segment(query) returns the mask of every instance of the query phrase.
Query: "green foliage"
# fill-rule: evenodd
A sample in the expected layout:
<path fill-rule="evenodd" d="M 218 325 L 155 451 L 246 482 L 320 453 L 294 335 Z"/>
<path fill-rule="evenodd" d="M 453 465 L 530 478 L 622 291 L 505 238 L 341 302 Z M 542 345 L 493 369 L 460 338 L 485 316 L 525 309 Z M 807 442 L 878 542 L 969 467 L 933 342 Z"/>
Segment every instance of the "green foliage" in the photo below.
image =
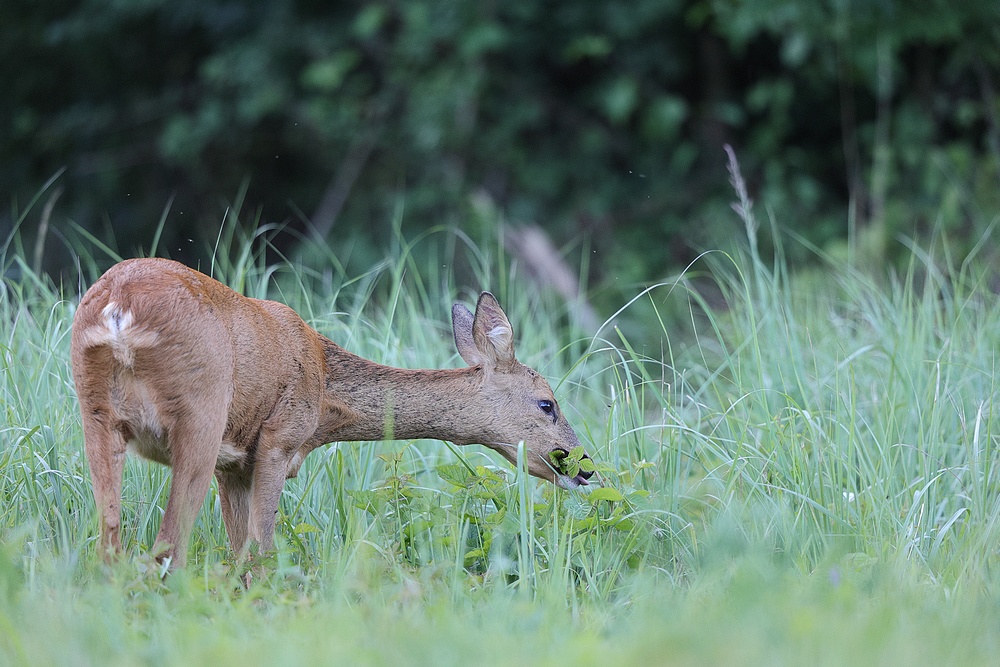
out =
<path fill-rule="evenodd" d="M 585 450 L 582 446 L 578 446 L 567 452 L 560 450 L 553 451 L 549 456 L 551 464 L 558 473 L 571 478 L 576 477 L 581 471 L 588 472 L 593 472 L 597 469 L 591 460 L 585 458 Z"/>
<path fill-rule="evenodd" d="M 370 359 L 407 368 L 458 365 L 445 317 L 453 297 L 468 298 L 482 287 L 496 288 L 516 329 L 520 357 L 548 377 L 596 467 L 590 486 L 569 492 L 533 479 L 485 449 L 434 442 L 335 443 L 312 454 L 282 494 L 276 548 L 250 590 L 243 590 L 230 563 L 215 491 L 211 491 L 194 530 L 189 570 L 165 578 L 143 555 L 154 538 L 169 479 L 164 468 L 128 457 L 123 504 L 125 558 L 108 567 L 93 550 L 97 526 L 66 354 L 77 281 L 63 291 L 28 267 L 14 241 L 0 260 L 5 277 L 0 286 L 0 659 L 3 664 L 313 662 L 420 664 L 556 662 L 642 664 L 670 656 L 691 663 L 995 662 L 1000 484 L 994 353 L 1000 343 L 1000 321 L 986 236 L 959 260 L 944 232 L 925 248 L 913 244 L 906 270 L 881 281 L 836 256 L 815 252 L 824 271 L 791 273 L 781 255 L 774 264 L 761 260 L 752 209 L 738 186 L 748 244 L 735 253 L 710 252 L 686 275 L 635 294 L 618 312 L 643 325 L 643 336 L 629 336 L 610 321 L 598 335 L 577 341 L 546 296 L 529 291 L 495 246 L 475 247 L 454 229 L 413 239 L 399 234 L 389 260 L 356 275 L 321 246 L 311 249 L 328 269 L 266 262 L 267 238 L 227 233 L 209 270 L 244 292 L 288 301 L 329 337 Z M 465 292 L 449 267 L 475 265 L 477 283 Z M 556 462 L 568 475 L 588 462 L 575 450 Z M 693 337 L 677 337 L 670 312 L 685 312 Z M 82 245 L 81 258 L 101 254 Z"/>
<path fill-rule="evenodd" d="M 849 235 L 874 259 L 902 253 L 892 240 L 943 225 L 958 239 L 978 239 L 998 209 L 1000 5 L 974 0 L 945 3 L 676 0 L 470 3 L 430 0 L 404 2 L 223 2 L 219 0 L 36 2 L 18 0 L 0 6 L 0 58 L 32 66 L 3 68 L 0 83 L 10 104 L 0 107 L 0 177 L 17 203 L 13 215 L 0 218 L 0 233 L 16 222 L 25 199 L 61 168 L 59 209 L 98 237 L 109 224 L 127 251 L 146 245 L 169 198 L 173 197 L 159 252 L 194 260 L 213 244 L 227 208 L 247 207 L 246 226 L 278 220 L 303 235 L 386 238 L 405 200 L 406 225 L 413 230 L 454 223 L 478 236 L 474 198 L 489 197 L 514 221 L 540 221 L 560 240 L 590 237 L 596 255 L 587 265 L 597 283 L 647 281 L 692 258 L 692 246 L 715 247 L 731 235 L 719 212 L 727 202 L 722 144 L 734 144 L 745 163 L 752 192 L 785 224 L 814 244 L 832 250 Z M 72 257 L 49 244 L 48 267 L 70 266 Z M 277 241 L 285 255 L 296 241 L 290 234 Z"/>

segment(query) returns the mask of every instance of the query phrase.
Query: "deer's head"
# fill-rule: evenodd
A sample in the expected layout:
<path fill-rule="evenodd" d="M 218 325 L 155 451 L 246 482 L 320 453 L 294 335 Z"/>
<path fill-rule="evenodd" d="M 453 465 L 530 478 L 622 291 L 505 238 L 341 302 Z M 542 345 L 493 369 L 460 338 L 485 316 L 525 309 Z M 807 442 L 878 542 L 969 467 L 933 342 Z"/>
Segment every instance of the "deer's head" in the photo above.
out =
<path fill-rule="evenodd" d="M 484 292 L 480 295 L 474 315 L 462 304 L 455 304 L 452 311 L 455 343 L 462 358 L 481 373 L 481 383 L 478 389 L 479 396 L 470 397 L 491 414 L 483 416 L 490 425 L 489 433 L 478 443 L 492 448 L 517 466 L 518 443 L 524 443 L 528 473 L 570 489 L 587 483 L 593 472 L 581 471 L 572 478 L 559 469 L 559 461 L 581 443 L 560 408 L 548 383 L 539 373 L 517 361 L 514 352 L 512 328 L 506 315 L 492 294 Z"/>

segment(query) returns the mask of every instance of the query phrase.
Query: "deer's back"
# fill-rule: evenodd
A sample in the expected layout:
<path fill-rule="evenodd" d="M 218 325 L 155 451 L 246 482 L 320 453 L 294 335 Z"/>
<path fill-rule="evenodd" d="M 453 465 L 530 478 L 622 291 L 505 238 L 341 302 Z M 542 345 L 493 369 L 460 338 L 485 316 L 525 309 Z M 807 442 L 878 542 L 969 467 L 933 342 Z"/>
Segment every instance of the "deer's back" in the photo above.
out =
<path fill-rule="evenodd" d="M 322 348 L 317 335 L 289 308 L 279 303 L 246 298 L 213 279 L 179 263 L 163 259 L 139 259 L 122 262 L 109 269 L 85 294 L 74 318 L 71 347 L 73 371 L 82 400 L 89 392 L 94 400 L 109 402 L 119 418 L 140 430 L 153 432 L 172 420 L 191 418 L 196 410 L 226 410 L 227 416 L 225 440 L 238 450 L 248 449 L 269 421 L 281 420 L 290 409 L 318 410 L 322 371 Z"/>

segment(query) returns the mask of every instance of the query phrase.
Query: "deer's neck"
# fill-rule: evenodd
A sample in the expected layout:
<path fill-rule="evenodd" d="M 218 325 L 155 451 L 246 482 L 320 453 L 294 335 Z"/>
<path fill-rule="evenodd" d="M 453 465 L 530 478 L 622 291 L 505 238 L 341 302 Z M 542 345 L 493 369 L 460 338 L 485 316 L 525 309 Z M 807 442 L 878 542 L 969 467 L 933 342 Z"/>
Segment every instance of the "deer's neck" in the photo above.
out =
<path fill-rule="evenodd" d="M 448 370 L 408 370 L 381 365 L 348 352 L 331 342 L 325 341 L 326 374 L 325 405 L 317 437 L 321 442 L 425 438 L 446 440 L 459 444 L 470 444 L 484 440 L 483 423 L 489 419 L 478 399 L 482 372 L 475 368 Z"/>

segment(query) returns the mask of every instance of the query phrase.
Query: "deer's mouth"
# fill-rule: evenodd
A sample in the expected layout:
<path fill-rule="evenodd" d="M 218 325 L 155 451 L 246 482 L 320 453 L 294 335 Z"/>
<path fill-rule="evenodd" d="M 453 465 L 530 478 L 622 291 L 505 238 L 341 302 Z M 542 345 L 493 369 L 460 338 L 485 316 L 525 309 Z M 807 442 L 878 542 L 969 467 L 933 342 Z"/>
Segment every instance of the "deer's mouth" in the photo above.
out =
<path fill-rule="evenodd" d="M 584 470 L 580 469 L 579 462 L 572 466 L 572 470 L 567 470 L 565 463 L 569 455 L 568 451 L 560 447 L 553 451 L 550 455 L 550 459 L 554 465 L 555 473 L 555 481 L 557 485 L 565 489 L 574 489 L 580 486 L 585 486 L 589 484 L 589 479 L 594 475 L 593 470 Z M 581 460 L 590 461 L 590 457 L 584 454 Z"/>
<path fill-rule="evenodd" d="M 556 480 L 556 484 L 562 488 L 570 490 L 583 486 L 589 485 L 589 479 L 594 473 L 587 471 L 589 472 L 581 472 L 574 477 L 570 477 L 565 475 L 557 475 Z"/>

